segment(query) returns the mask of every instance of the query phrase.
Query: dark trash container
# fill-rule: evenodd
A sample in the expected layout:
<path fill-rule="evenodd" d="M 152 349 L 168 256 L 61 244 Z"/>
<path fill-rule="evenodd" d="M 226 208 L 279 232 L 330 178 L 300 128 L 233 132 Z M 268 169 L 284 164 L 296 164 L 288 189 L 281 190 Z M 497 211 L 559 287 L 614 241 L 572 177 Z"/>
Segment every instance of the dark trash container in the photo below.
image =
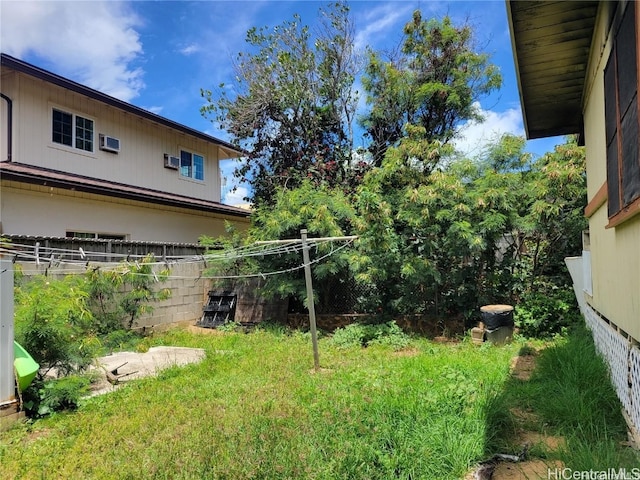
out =
<path fill-rule="evenodd" d="M 487 338 L 491 343 L 498 344 L 507 343 L 512 339 L 514 328 L 513 312 L 514 310 L 513 306 L 507 305 L 487 305 L 480 308 L 482 319 L 484 324 Z"/>
<path fill-rule="evenodd" d="M 514 326 L 513 313 L 514 310 L 513 306 L 507 305 L 486 305 L 481 308 L 482 323 L 484 323 L 486 330 L 491 331 L 501 327 L 510 327 Z"/>

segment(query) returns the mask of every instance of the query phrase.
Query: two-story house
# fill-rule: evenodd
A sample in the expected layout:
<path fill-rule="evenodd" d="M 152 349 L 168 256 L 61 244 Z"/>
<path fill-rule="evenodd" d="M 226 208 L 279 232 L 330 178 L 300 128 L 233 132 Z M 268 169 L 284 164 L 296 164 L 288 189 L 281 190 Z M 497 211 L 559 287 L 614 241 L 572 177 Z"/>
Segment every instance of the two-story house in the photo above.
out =
<path fill-rule="evenodd" d="M 1 57 L 0 144 L 0 234 L 63 237 L 97 238 L 182 243 L 196 243 L 202 234 L 214 237 L 224 234 L 224 221 L 228 220 L 241 228 L 248 226 L 248 210 L 221 204 L 220 160 L 239 157 L 243 153 L 228 143 L 2 53 Z"/>
<path fill-rule="evenodd" d="M 640 438 L 640 102 L 638 94 L 640 83 L 640 3 L 630 0 L 610 2 L 581 1 L 565 2 L 507 0 L 507 9 L 526 130 L 529 138 L 578 133 L 586 148 L 588 204 L 584 212 L 589 221 L 589 230 L 585 233 L 584 250 L 580 264 L 582 272 L 573 272 L 579 302 L 588 324 L 593 332 L 596 346 L 609 365 L 613 383 L 627 415 Z"/>

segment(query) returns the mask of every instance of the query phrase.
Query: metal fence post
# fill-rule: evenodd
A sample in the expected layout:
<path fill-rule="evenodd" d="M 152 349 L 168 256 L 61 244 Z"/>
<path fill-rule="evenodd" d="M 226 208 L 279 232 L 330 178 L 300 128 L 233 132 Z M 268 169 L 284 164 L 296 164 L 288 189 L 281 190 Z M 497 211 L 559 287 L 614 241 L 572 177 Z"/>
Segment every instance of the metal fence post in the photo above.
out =
<path fill-rule="evenodd" d="M 0 258 L 0 404 L 15 400 L 14 355 L 14 348 L 13 344 L 14 338 L 14 305 L 13 264 L 11 260 Z"/>
<path fill-rule="evenodd" d="M 314 363 L 315 370 L 320 369 L 316 327 L 316 318 L 314 301 L 309 253 L 309 247 L 307 243 L 307 229 L 301 229 L 301 237 L 302 245 L 306 287 L 307 291 L 307 299 L 309 314 L 311 335 L 313 347 Z"/>

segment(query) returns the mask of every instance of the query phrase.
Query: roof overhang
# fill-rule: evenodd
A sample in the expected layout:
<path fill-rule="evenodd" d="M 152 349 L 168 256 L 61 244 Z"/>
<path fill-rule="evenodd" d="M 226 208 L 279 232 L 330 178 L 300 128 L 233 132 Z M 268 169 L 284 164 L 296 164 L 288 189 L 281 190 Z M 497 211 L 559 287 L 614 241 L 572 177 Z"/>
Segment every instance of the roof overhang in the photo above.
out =
<path fill-rule="evenodd" d="M 230 143 L 191 128 L 123 101 L 48 71 L 3 53 L 0 56 L 2 67 L 11 69 L 74 92 L 148 120 L 200 139 L 217 145 L 221 154 L 226 158 L 236 158 L 246 155 L 246 152 Z"/>
<path fill-rule="evenodd" d="M 582 116 L 586 74 L 599 1 L 531 1 L 507 0 L 506 5 L 516 71 L 527 138 L 532 139 L 552 136 L 583 133 Z"/>
<path fill-rule="evenodd" d="M 112 182 L 84 176 L 12 162 L 0 162 L 0 179 L 69 190 L 154 204 L 241 218 L 248 218 L 251 212 L 245 209 L 207 200 L 171 194 L 165 192 Z"/>

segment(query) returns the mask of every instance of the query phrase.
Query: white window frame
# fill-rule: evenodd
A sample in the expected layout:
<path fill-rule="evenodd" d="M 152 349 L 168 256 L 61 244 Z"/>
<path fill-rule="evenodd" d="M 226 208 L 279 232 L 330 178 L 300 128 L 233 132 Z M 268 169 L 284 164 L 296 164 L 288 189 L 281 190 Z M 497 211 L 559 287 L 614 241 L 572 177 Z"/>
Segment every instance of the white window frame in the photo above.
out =
<path fill-rule="evenodd" d="M 179 151 L 180 165 L 178 170 L 179 172 L 180 178 L 189 180 L 201 183 L 205 183 L 205 173 L 206 157 L 202 154 L 188 148 L 179 147 Z M 196 171 L 195 167 L 194 156 L 196 156 L 202 159 L 202 178 L 195 178 Z M 188 166 L 183 165 L 184 158 L 182 154 L 188 154 L 190 157 L 190 165 Z M 185 170 L 186 167 L 189 170 Z"/>

